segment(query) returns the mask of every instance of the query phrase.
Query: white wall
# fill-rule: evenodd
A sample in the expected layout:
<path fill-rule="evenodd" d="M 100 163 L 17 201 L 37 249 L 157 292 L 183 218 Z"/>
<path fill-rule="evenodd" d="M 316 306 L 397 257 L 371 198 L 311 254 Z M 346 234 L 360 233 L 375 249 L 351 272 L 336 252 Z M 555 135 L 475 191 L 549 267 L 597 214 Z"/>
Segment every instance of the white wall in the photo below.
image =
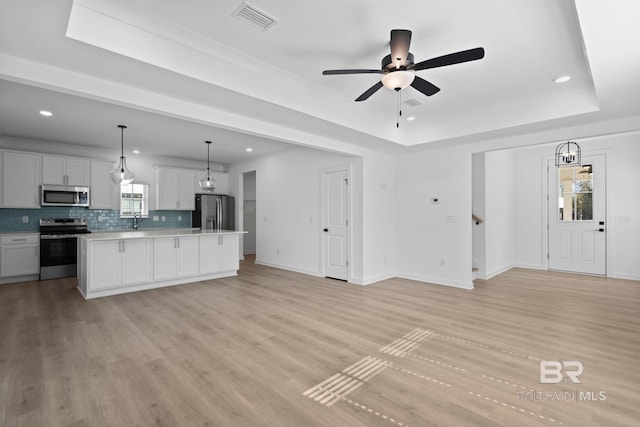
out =
<path fill-rule="evenodd" d="M 439 284 L 471 289 L 473 285 L 471 278 L 472 254 L 471 223 L 471 181 L 471 151 L 463 148 L 448 149 L 417 152 L 399 156 L 396 166 L 397 172 L 397 276 L 406 278 Z M 438 205 L 431 202 L 434 197 L 439 199 Z"/>
<path fill-rule="evenodd" d="M 484 278 L 490 278 L 514 266 L 515 233 L 514 206 L 514 189 L 516 178 L 514 168 L 514 153 L 510 151 L 485 152 L 485 246 Z"/>
<path fill-rule="evenodd" d="M 640 160 L 640 133 L 596 137 L 586 140 L 577 140 L 583 151 L 583 155 L 596 154 L 605 154 L 607 167 L 607 211 L 606 215 L 607 243 L 607 276 L 640 280 L 640 264 L 637 259 L 640 252 L 640 168 L 638 164 Z M 517 167 L 515 199 L 515 226 L 516 230 L 515 249 L 515 264 L 522 267 L 546 269 L 547 233 L 546 229 L 547 213 L 546 197 L 547 189 L 546 163 L 548 159 L 552 159 L 555 145 L 548 145 L 514 150 Z"/>
<path fill-rule="evenodd" d="M 353 169 L 362 175 L 361 181 L 355 181 L 352 189 L 361 195 L 362 212 L 358 212 L 358 217 L 362 218 L 362 228 L 358 235 L 361 240 L 362 260 L 361 272 L 356 283 L 367 284 L 393 277 L 395 276 L 397 260 L 397 241 L 395 224 L 398 212 L 396 195 L 397 191 L 395 161 L 392 156 L 378 153 L 369 153 L 361 158 L 363 162 Z M 360 268 L 356 263 L 355 268 Z"/>
<path fill-rule="evenodd" d="M 242 174 L 251 171 L 256 171 L 256 262 L 263 264 L 313 275 L 321 275 L 321 244 L 320 169 L 340 165 L 351 165 L 352 157 L 299 147 L 294 147 L 285 151 L 230 166 L 230 192 L 238 201 L 243 199 L 240 183 Z M 245 227 L 241 220 L 241 207 L 237 206 L 238 223 Z"/>

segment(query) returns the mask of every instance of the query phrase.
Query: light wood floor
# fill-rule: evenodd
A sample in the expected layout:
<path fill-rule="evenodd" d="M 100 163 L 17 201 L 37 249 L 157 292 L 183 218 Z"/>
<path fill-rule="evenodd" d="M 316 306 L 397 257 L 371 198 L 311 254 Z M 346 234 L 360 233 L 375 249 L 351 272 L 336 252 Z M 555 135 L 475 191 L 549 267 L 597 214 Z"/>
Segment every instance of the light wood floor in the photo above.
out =
<path fill-rule="evenodd" d="M 519 269 L 511 270 L 489 281 L 476 281 L 473 292 L 397 279 L 365 287 L 262 267 L 244 260 L 239 277 L 85 301 L 75 289 L 75 279 L 0 285 L 0 426 L 388 426 L 640 426 L 640 368 L 640 282 Z M 540 384 L 539 360 L 580 361 L 585 366 L 580 383 Z M 551 400 L 538 392 L 555 393 L 566 401 Z M 584 396 L 600 397 L 602 391 L 607 400 L 585 401 Z M 571 400 L 571 392 L 583 392 L 583 400 Z"/>

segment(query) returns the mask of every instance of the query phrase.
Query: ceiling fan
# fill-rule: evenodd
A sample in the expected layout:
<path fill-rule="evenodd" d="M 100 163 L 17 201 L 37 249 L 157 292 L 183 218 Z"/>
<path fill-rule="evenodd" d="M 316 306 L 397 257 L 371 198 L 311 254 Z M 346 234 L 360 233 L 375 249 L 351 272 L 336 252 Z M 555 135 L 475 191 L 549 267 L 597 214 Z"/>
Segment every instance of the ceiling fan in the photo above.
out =
<path fill-rule="evenodd" d="M 381 69 L 356 69 L 324 70 L 322 75 L 363 74 L 371 73 L 383 74 L 382 79 L 360 95 L 355 101 L 364 101 L 384 86 L 398 92 L 409 85 L 427 96 L 431 96 L 440 91 L 438 87 L 426 80 L 414 75 L 417 71 L 462 63 L 484 58 L 484 49 L 481 47 L 457 52 L 426 60 L 418 63 L 414 63 L 414 56 L 409 50 L 412 32 L 409 30 L 391 29 L 390 42 L 391 53 L 382 59 Z"/>

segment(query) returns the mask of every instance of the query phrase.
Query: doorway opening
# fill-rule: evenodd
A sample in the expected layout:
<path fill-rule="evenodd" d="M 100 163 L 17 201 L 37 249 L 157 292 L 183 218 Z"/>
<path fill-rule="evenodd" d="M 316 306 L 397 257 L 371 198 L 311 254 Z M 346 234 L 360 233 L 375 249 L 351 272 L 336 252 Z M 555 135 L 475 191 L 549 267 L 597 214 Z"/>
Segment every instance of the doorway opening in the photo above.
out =
<path fill-rule="evenodd" d="M 243 229 L 248 232 L 243 235 L 243 256 L 249 260 L 255 261 L 257 249 L 256 238 L 257 219 L 256 190 L 256 171 L 251 171 L 243 173 L 243 198 L 242 202 L 243 222 Z"/>

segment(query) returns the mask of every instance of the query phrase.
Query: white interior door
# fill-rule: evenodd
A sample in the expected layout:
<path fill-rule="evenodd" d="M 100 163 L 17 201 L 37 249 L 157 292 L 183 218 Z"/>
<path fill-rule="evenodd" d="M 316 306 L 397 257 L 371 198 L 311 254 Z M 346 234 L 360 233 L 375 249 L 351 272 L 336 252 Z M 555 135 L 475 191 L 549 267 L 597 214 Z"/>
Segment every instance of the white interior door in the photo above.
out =
<path fill-rule="evenodd" d="M 557 168 L 551 160 L 548 168 L 549 222 L 549 269 L 581 273 L 606 275 L 606 214 L 605 155 L 582 156 L 582 165 Z"/>
<path fill-rule="evenodd" d="M 348 280 L 348 170 L 343 170 L 323 172 L 323 258 L 324 276 L 344 280 Z"/>

